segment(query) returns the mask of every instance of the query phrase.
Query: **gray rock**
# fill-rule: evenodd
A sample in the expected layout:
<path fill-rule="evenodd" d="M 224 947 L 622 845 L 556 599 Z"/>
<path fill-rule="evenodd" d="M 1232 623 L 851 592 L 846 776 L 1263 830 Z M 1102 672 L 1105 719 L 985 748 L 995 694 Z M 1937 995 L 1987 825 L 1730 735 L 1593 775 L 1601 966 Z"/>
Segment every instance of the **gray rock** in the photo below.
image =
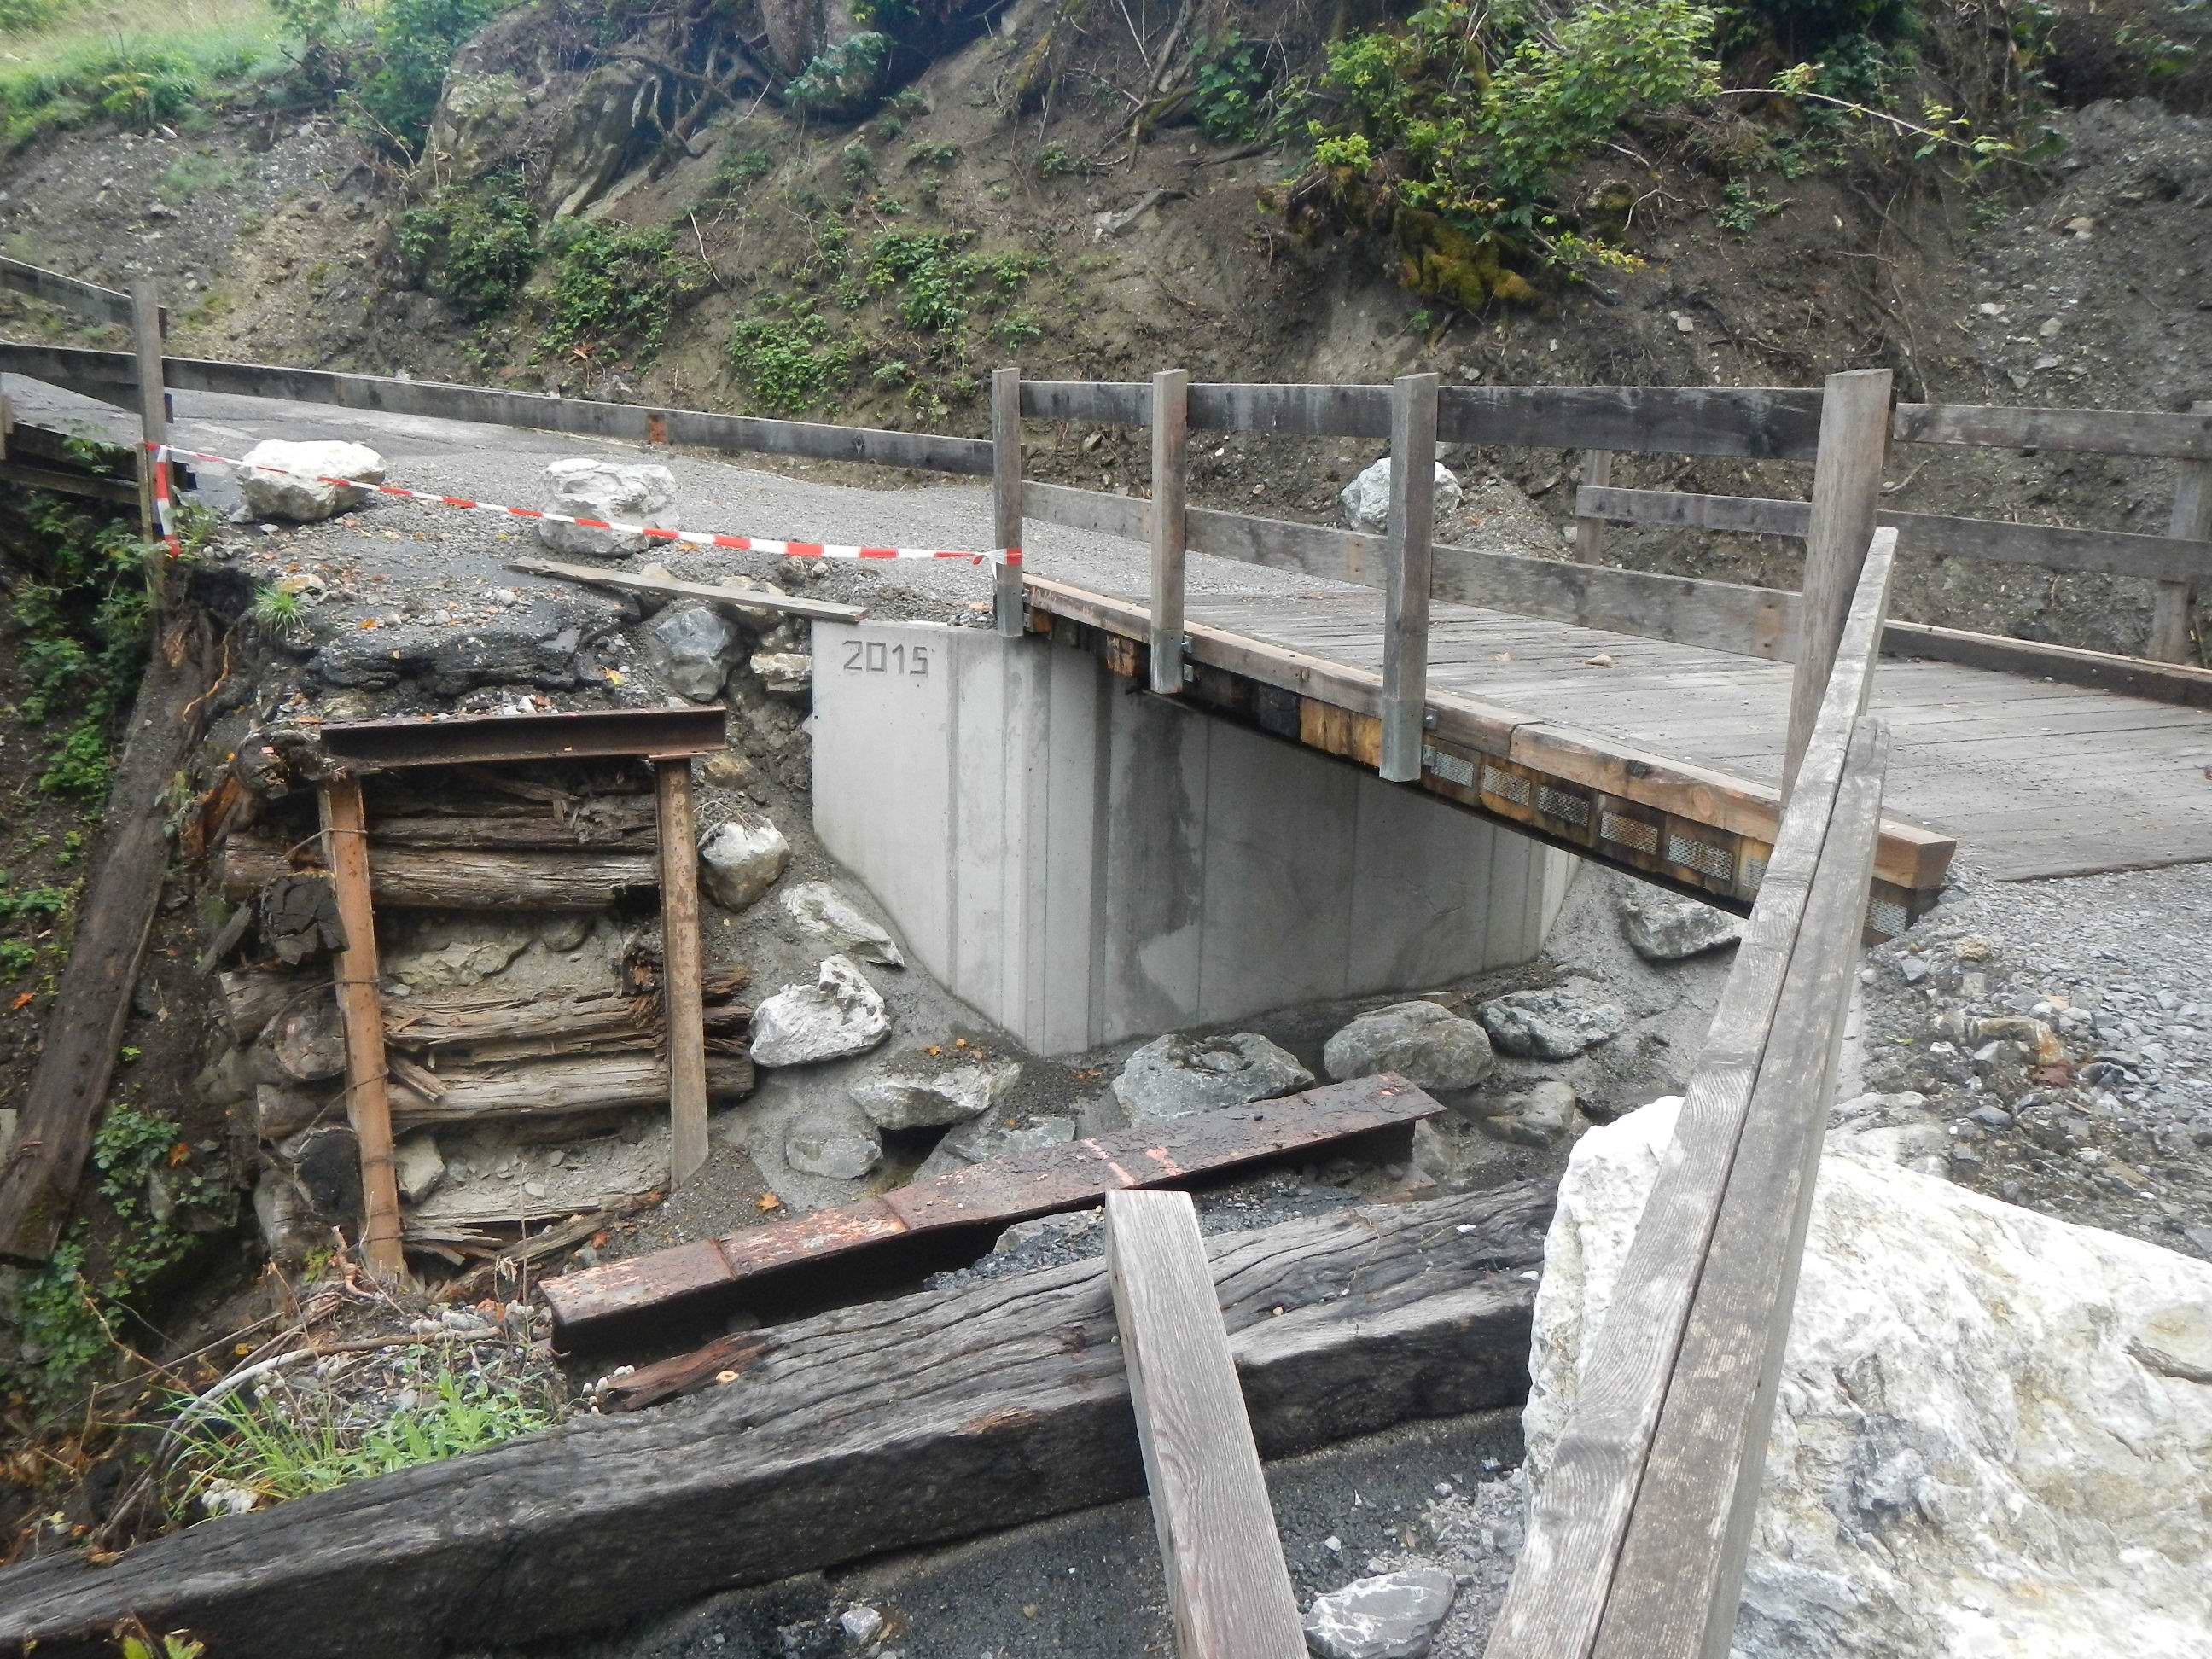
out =
<path fill-rule="evenodd" d="M 1738 917 L 1700 902 L 1639 886 L 1620 893 L 1616 906 L 1626 939 L 1640 957 L 1655 962 L 1680 960 L 1740 942 L 1743 924 Z"/>
<path fill-rule="evenodd" d="M 834 1179 L 857 1180 L 869 1174 L 881 1161 L 884 1149 L 875 1127 L 851 1109 L 833 1102 L 799 1115 L 787 1128 L 784 1146 L 785 1159 L 795 1169 L 805 1174 Z"/>
<path fill-rule="evenodd" d="M 757 1065 L 795 1066 L 856 1054 L 874 1048 L 887 1036 L 890 1024 L 883 1001 L 855 963 L 844 956 L 833 956 L 822 962 L 815 985 L 790 985 L 758 1005 L 751 1025 L 751 1057 Z"/>
<path fill-rule="evenodd" d="M 739 637 L 737 629 L 716 607 L 701 600 L 681 600 L 666 607 L 640 629 L 646 656 L 656 672 L 675 691 L 694 702 L 711 702 L 720 694 L 727 671 L 726 654 Z"/>
<path fill-rule="evenodd" d="M 255 1090 L 255 1121 L 259 1139 L 273 1141 L 283 1139 L 319 1121 L 343 1121 L 343 1108 L 329 1096 L 283 1085 L 263 1084 Z"/>
<path fill-rule="evenodd" d="M 598 459 L 580 458 L 555 461 L 547 467 L 546 512 L 657 528 L 682 528 L 675 509 L 676 483 L 671 471 L 662 465 L 617 463 Z M 544 520 L 538 521 L 538 540 L 557 554 L 616 560 L 647 550 L 654 544 L 647 538 Z"/>
<path fill-rule="evenodd" d="M 1494 1138 L 1520 1145 L 1540 1147 L 1553 1145 L 1565 1138 L 1573 1127 L 1579 1098 L 1575 1090 L 1564 1081 L 1551 1079 L 1539 1083 L 1530 1090 L 1507 1097 L 1486 1111 L 1480 1126 Z"/>
<path fill-rule="evenodd" d="M 1340 492 L 1340 501 L 1346 526 L 1354 531 L 1376 534 L 1387 533 L 1390 503 L 1392 461 L 1387 457 L 1371 463 Z M 1458 477 L 1440 462 L 1435 465 L 1435 514 L 1441 518 L 1457 509 L 1462 494 Z"/>
<path fill-rule="evenodd" d="M 1010 1091 L 1020 1079 L 1020 1064 L 1008 1058 L 932 1057 L 925 1054 L 911 1054 L 890 1061 L 874 1074 L 852 1085 L 848 1097 L 881 1128 L 906 1129 L 964 1123 L 988 1109 Z"/>
<path fill-rule="evenodd" d="M 865 1645 L 873 1641 L 882 1632 L 884 1623 L 884 1616 L 874 1607 L 863 1604 L 847 1608 L 840 1616 L 839 1623 L 846 1637 L 854 1643 Z"/>
<path fill-rule="evenodd" d="M 915 1181 L 933 1180 L 1003 1156 L 1069 1144 L 1075 1139 L 1075 1125 L 1071 1118 L 1048 1115 L 1010 1115 L 994 1111 L 951 1130 L 915 1173 Z"/>
<path fill-rule="evenodd" d="M 442 1183 L 447 1169 L 434 1136 L 428 1133 L 419 1133 L 399 1139 L 393 1146 L 394 1173 L 400 1198 L 410 1204 L 422 1201 Z"/>
<path fill-rule="evenodd" d="M 249 517 L 307 522 L 326 520 L 367 500 L 368 490 L 323 481 L 335 479 L 380 483 L 386 477 L 384 459 L 370 447 L 351 442 L 266 441 L 256 445 L 246 455 L 235 478 Z"/>
<path fill-rule="evenodd" d="M 1440 1566 L 1425 1564 L 1356 1581 L 1339 1590 L 1316 1598 L 1307 1613 L 1304 1626 L 1308 1648 L 1319 1659 L 1425 1659 L 1452 1606 L 1457 1586 L 1453 1574 Z"/>
<path fill-rule="evenodd" d="M 1616 1036 L 1627 1022 L 1625 1012 L 1616 1006 L 1589 1001 L 1580 981 L 1556 988 L 1512 993 L 1481 1006 L 1478 1017 L 1497 1048 L 1511 1055 L 1553 1060 L 1569 1059 Z"/>
<path fill-rule="evenodd" d="M 763 652 L 750 655 L 750 668 L 769 694 L 797 701 L 811 695 L 813 661 L 810 653 L 793 652 Z"/>
<path fill-rule="evenodd" d="M 788 864 L 791 851 L 786 839 L 769 817 L 739 809 L 732 817 L 705 833 L 700 840 L 701 878 L 715 902 L 728 910 L 740 912 L 756 902 L 778 878 Z"/>
<path fill-rule="evenodd" d="M 1396 1071 L 1423 1090 L 1455 1090 L 1473 1087 L 1490 1073 L 1495 1064 L 1491 1042 L 1480 1024 L 1455 1016 L 1433 1002 L 1413 1000 L 1364 1012 L 1333 1036 L 1324 1048 L 1324 1066 L 1331 1079 L 1340 1080 Z"/>
<path fill-rule="evenodd" d="M 829 883 L 811 882 L 796 885 L 781 896 L 783 907 L 802 932 L 827 942 L 832 949 L 861 960 L 894 968 L 903 968 L 905 960 L 886 929 L 869 918 Z"/>
<path fill-rule="evenodd" d="M 257 1085 L 251 1049 L 227 1046 L 197 1074 L 194 1088 L 204 1103 L 215 1107 L 230 1106 L 252 1100 Z"/>
<path fill-rule="evenodd" d="M 1168 1121 L 1199 1112 L 1237 1106 L 1300 1090 L 1313 1082 L 1313 1075 L 1285 1051 L 1255 1032 L 1202 1036 L 1168 1034 L 1132 1053 L 1112 1090 L 1133 1124 Z"/>

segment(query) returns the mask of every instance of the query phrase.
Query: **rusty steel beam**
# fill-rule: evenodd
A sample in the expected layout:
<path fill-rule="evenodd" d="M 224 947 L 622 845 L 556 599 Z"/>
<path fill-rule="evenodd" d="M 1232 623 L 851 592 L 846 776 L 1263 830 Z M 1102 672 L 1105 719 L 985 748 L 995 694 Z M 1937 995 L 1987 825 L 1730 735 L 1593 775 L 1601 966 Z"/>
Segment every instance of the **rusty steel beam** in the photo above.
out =
<path fill-rule="evenodd" d="M 1395 1073 L 1384 1074 L 1003 1158 L 857 1203 L 565 1274 L 542 1285 L 561 1340 L 573 1346 L 599 1341 L 625 1329 L 664 1334 L 759 1297 L 805 1296 L 810 1276 L 847 1291 L 865 1267 L 906 1278 L 974 1258 L 1006 1224 L 1097 1203 L 1109 1190 L 1188 1186 L 1224 1171 L 1364 1139 L 1380 1158 L 1403 1158 L 1414 1124 L 1443 1110 L 1438 1103 Z"/>
<path fill-rule="evenodd" d="M 357 773 L 421 767 L 506 762 L 642 757 L 675 758 L 714 753 L 726 745 L 726 708 L 717 704 L 649 709 L 584 710 L 529 715 L 491 714 L 430 720 L 385 720 L 331 723 L 319 728 L 326 753 Z"/>

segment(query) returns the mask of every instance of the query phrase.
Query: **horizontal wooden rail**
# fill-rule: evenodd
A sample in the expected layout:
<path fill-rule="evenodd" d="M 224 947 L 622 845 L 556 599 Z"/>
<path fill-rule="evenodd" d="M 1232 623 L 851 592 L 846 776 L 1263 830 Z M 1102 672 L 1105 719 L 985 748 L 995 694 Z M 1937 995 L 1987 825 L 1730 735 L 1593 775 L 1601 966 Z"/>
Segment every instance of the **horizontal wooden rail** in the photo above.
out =
<path fill-rule="evenodd" d="M 2118 455 L 2212 459 L 2212 414 L 1901 403 L 1893 412 L 1892 433 L 1897 441 L 1936 445 L 2002 448 L 2033 448 Z"/>
<path fill-rule="evenodd" d="M 1877 514 L 1877 522 L 1899 530 L 1901 552 L 1969 558 L 2163 580 L 2212 580 L 2212 541 L 2183 540 L 2164 536 L 1887 510 Z M 1802 538 L 1810 511 L 1806 502 L 1782 499 L 1681 494 L 1658 490 L 1583 487 L 1575 495 L 1577 515 L 1635 524 L 1690 526 L 1716 531 Z"/>
<path fill-rule="evenodd" d="M 0 289 L 22 294 L 73 311 L 100 321 L 130 325 L 133 319 L 133 301 L 131 294 L 76 279 L 13 259 L 0 257 Z M 167 325 L 167 310 L 162 313 L 163 326 Z"/>
<path fill-rule="evenodd" d="M 165 359 L 165 378 L 170 388 L 609 438 L 647 444 L 685 444 L 724 451 L 860 462 L 984 477 L 994 472 L 994 446 L 987 441 L 573 399 L 539 394 L 298 368 L 173 357 Z M 126 354 L 0 343 L 0 370 L 52 382 L 112 403 L 119 391 L 136 385 L 132 361 Z"/>
<path fill-rule="evenodd" d="M 1716 1309 L 1699 1294 L 1707 1276 L 1739 1291 L 1750 1258 L 1731 1243 L 1747 1195 L 1732 1190 L 1732 1171 L 1765 1166 L 1773 1149 L 1802 1146 L 1812 1116 L 1824 1127 L 1828 1095 L 1879 828 L 1880 729 L 1861 720 L 1871 689 L 1893 563 L 1893 534 L 1877 531 L 1854 592 L 1831 677 L 1739 951 L 1686 1091 L 1672 1147 L 1645 1204 L 1603 1322 L 1583 1352 L 1577 1401 L 1534 1499 L 1528 1536 L 1486 1651 L 1487 1659 L 1579 1659 L 1632 1650 L 1619 1644 L 1632 1614 L 1648 1619 L 1640 1653 L 1703 1653 L 1709 1605 L 1732 1622 L 1747 1528 L 1685 1522 L 1676 1547 L 1695 1553 L 1705 1569 L 1691 1594 L 1696 1643 L 1676 1641 L 1681 1606 L 1653 1576 L 1652 1522 L 1676 1509 L 1645 1510 L 1645 1488 L 1656 1472 L 1679 1495 L 1678 1473 L 1715 1487 L 1723 1505 L 1739 1502 L 1742 1458 L 1757 1458 L 1765 1434 L 1747 1435 L 1761 1398 L 1754 1391 L 1747 1411 L 1738 1391 L 1767 1374 L 1765 1408 L 1772 1405 L 1769 1332 L 1787 1327 L 1796 1258 L 1737 1308 L 1762 1313 L 1754 1351 L 1730 1358 L 1728 1401 L 1693 1396 L 1700 1375 L 1683 1364 L 1685 1343 L 1705 1344 Z M 1750 1442 L 1730 1466 L 1686 1471 L 1653 1466 L 1655 1443 L 1699 1409 Z"/>

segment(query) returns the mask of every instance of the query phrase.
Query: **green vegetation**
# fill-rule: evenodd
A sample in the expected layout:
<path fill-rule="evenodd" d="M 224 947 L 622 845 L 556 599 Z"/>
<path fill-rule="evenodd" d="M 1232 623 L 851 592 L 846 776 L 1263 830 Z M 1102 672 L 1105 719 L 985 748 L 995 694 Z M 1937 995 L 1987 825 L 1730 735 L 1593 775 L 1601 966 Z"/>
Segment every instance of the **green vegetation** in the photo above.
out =
<path fill-rule="evenodd" d="M 751 185 L 772 172 L 775 163 L 769 149 L 756 147 L 741 149 L 725 149 L 717 162 L 714 182 L 717 194 L 727 199 L 744 195 Z"/>
<path fill-rule="evenodd" d="M 1048 179 L 1085 174 L 1094 170 L 1090 163 L 1075 155 L 1056 140 L 1041 146 L 1036 158 L 1036 167 L 1039 176 Z"/>
<path fill-rule="evenodd" d="M 411 276 L 447 297 L 466 316 L 478 319 L 506 310 L 522 290 L 538 259 L 538 222 L 518 173 L 507 173 L 437 191 L 426 202 L 401 214 L 397 242 Z"/>
<path fill-rule="evenodd" d="M 1787 204 L 1771 201 L 1757 196 L 1749 183 L 1737 179 L 1723 185 L 1722 204 L 1713 210 L 1716 222 L 1736 235 L 1748 235 L 1760 219 L 1780 213 Z"/>
<path fill-rule="evenodd" d="M 287 642 L 300 640 L 306 633 L 304 609 L 298 593 L 273 584 L 259 585 L 246 615 L 250 622 L 272 640 Z"/>
<path fill-rule="evenodd" d="M 351 1481 L 465 1455 L 553 1425 L 558 1405 L 549 1391 L 507 1380 L 441 1370 L 420 1389 L 421 1402 L 366 1426 L 340 1420 L 319 1399 L 271 1384 L 250 1396 L 235 1393 L 203 1408 L 189 1395 L 178 1398 L 186 1478 L 175 1505 L 179 1518 L 190 1518 L 202 1493 L 216 1484 L 250 1492 L 263 1501 L 281 1501 L 324 1492 Z"/>
<path fill-rule="evenodd" d="M 657 351 L 676 307 L 702 291 L 710 279 L 706 268 L 679 249 L 673 229 L 560 220 L 548 228 L 544 243 L 559 261 L 549 300 L 551 315 L 542 342 L 550 349 L 574 352 L 611 343 L 626 346 L 639 359 Z"/>
<path fill-rule="evenodd" d="M 834 331 L 829 320 L 819 314 L 813 299 L 803 296 L 765 301 L 760 311 L 735 323 L 728 349 L 732 365 L 757 407 L 770 414 L 790 416 L 804 414 L 824 404 L 830 393 L 843 386 L 863 347 L 849 331 Z"/>
<path fill-rule="evenodd" d="M 1233 30 L 1219 40 L 1200 41 L 1192 84 L 1192 102 L 1200 130 L 1212 139 L 1226 142 L 1255 137 L 1261 127 L 1261 103 L 1270 82 L 1263 46 L 1243 39 Z"/>
<path fill-rule="evenodd" d="M 47 1265 L 25 1285 L 21 1302 L 25 1357 L 15 1381 L 40 1408 L 52 1411 L 68 1404 L 87 1385 L 89 1372 L 112 1347 L 108 1328 L 135 1297 L 190 1251 L 192 1236 L 175 1225 L 179 1213 L 210 1201 L 205 1178 L 190 1168 L 191 1152 L 175 1120 L 119 1101 L 110 1106 L 94 1139 L 93 1162 L 100 1175 L 98 1194 L 121 1226 L 112 1231 L 104 1273 L 90 1272 L 89 1224 L 80 1218 Z M 155 1219 L 147 1201 L 149 1182 L 158 1172 L 175 1204 L 167 1221 Z"/>
<path fill-rule="evenodd" d="M 28 688 L 16 711 L 28 726 L 48 727 L 46 761 L 39 785 L 47 793 L 79 798 L 95 808 L 105 798 L 109 779 L 109 731 L 117 714 L 128 705 L 143 665 L 149 623 L 144 568 L 155 550 L 137 538 L 132 526 L 53 497 L 32 496 L 30 516 L 45 549 L 43 565 L 16 589 L 14 611 L 23 634 L 21 666 Z"/>

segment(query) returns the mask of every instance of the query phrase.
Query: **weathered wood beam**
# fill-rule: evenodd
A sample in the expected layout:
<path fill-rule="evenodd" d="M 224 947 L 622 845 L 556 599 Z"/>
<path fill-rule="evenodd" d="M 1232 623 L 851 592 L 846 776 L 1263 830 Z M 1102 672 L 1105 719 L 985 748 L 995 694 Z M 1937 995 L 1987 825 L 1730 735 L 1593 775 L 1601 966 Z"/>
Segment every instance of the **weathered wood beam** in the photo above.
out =
<path fill-rule="evenodd" d="M 2212 459 L 2183 460 L 2177 477 L 2169 535 L 2195 548 L 2191 568 L 2162 581 L 2154 602 L 2147 654 L 2154 659 L 2179 663 L 2194 662 L 2197 654 L 2192 645 L 2193 620 L 2200 580 L 2212 580 Z M 2212 418 L 2212 400 L 2197 404 L 2197 413 Z"/>
<path fill-rule="evenodd" d="M 1589 514 L 1583 505 L 1583 492 L 1603 489 L 1610 483 L 1613 454 L 1609 450 L 1590 449 L 1583 452 L 1581 477 L 1582 490 L 1577 492 L 1574 557 L 1578 563 L 1601 564 L 1607 527 L 1605 518 Z"/>
<path fill-rule="evenodd" d="M 562 1340 L 573 1345 L 600 1341 L 642 1320 L 659 1328 L 719 1311 L 807 1275 L 833 1271 L 848 1279 L 860 1266 L 892 1262 L 923 1273 L 947 1254 L 958 1258 L 975 1237 L 1023 1219 L 1095 1203 L 1109 1190 L 1182 1184 L 1224 1170 L 1273 1160 L 1358 1136 L 1409 1137 L 1413 1124 L 1441 1110 L 1437 1102 L 1396 1075 L 1386 1074 L 998 1159 L 840 1208 L 608 1263 L 549 1280 L 542 1288 Z"/>
<path fill-rule="evenodd" d="M 595 909 L 607 907 L 626 891 L 653 888 L 659 878 L 653 854 L 585 849 L 571 852 L 458 848 L 433 850 L 397 846 L 380 852 L 371 869 L 371 890 L 375 904 L 398 908 L 456 908 Z M 221 888 L 228 896 L 243 899 L 292 872 L 284 845 L 233 832 L 217 857 Z"/>
<path fill-rule="evenodd" d="M 1152 499 L 1145 515 L 1150 539 L 1151 690 L 1158 696 L 1179 696 L 1183 689 L 1183 634 L 1188 539 L 1188 428 L 1189 384 L 1188 372 L 1178 369 L 1161 372 L 1153 378 L 1151 459 Z"/>
<path fill-rule="evenodd" d="M 1018 366 L 994 369 L 990 380 L 993 500 L 993 550 L 1019 550 L 1024 541 L 1024 494 L 1022 473 L 1021 376 Z M 1002 562 L 994 568 L 994 629 L 1001 637 L 1018 638 L 1024 632 L 1024 597 L 1019 565 Z"/>
<path fill-rule="evenodd" d="M 667 1104 L 671 1091 L 671 1072 L 665 1055 L 651 1050 L 622 1049 L 459 1065 L 435 1073 L 445 1094 L 434 1101 L 417 1093 L 395 1076 L 391 1089 L 392 1118 L 399 1127 L 453 1125 L 494 1120 L 548 1120 L 624 1108 Z M 714 1051 L 705 1057 L 704 1090 L 716 1098 L 738 1098 L 752 1091 L 756 1076 L 749 1057 Z"/>
<path fill-rule="evenodd" d="M 770 611 L 815 620 L 855 623 L 866 618 L 866 608 L 796 596 L 727 588 L 709 584 L 683 581 L 535 557 L 507 560 L 506 568 L 522 574 L 543 576 L 621 593 L 664 599 L 696 599 L 725 609 L 744 611 Z"/>
<path fill-rule="evenodd" d="M 1107 1261 L 1117 1325 L 1181 1659 L 1299 1659 L 1305 1650 L 1303 1630 L 1193 1203 L 1187 1193 L 1113 1192 L 1104 1200 Z"/>
<path fill-rule="evenodd" d="M 757 1334 L 769 1349 L 733 1383 L 651 1412 L 579 1419 L 562 1430 L 178 1533 L 97 1567 L 63 1556 L 0 1571 L 0 1649 L 37 1641 L 39 1659 L 112 1659 L 109 1626 L 128 1614 L 155 1630 L 188 1628 L 224 1659 L 414 1659 L 600 1628 L 713 1592 L 1118 1500 L 1142 1491 L 1141 1460 L 1104 1264 L 1091 1261 L 954 1291 L 857 1307 Z M 1512 1404 L 1525 1397 L 1531 1305 L 1552 1194 L 1533 1182 L 1483 1194 L 1343 1212 L 1206 1241 L 1217 1295 L 1257 1443 L 1267 1456 L 1289 1455 L 1401 1422 Z"/>
<path fill-rule="evenodd" d="M 1423 772 L 1427 700 L 1427 653 L 1431 590 L 1438 376 L 1429 374 L 1401 377 L 1393 385 L 1390 494 L 1382 587 L 1383 596 L 1380 776 L 1386 781 L 1415 782 Z"/>
<path fill-rule="evenodd" d="M 26 295 L 100 322 L 130 325 L 133 319 L 133 298 L 131 294 L 69 276 L 12 258 L 0 258 L 0 289 Z"/>
<path fill-rule="evenodd" d="M 669 1066 L 672 1185 L 680 1187 L 693 1178 L 708 1161 L 708 1074 L 703 1015 L 702 966 L 696 842 L 690 758 L 656 761 L 654 767 L 659 816 L 664 1006 Z"/>
<path fill-rule="evenodd" d="M 395 1279 L 404 1276 L 393 1147 L 393 1117 L 384 1038 L 366 820 L 360 782 L 350 775 L 338 775 L 319 786 L 323 842 L 346 945 L 336 958 L 333 975 L 343 1028 L 348 1116 L 358 1140 L 363 1205 L 362 1255 L 370 1268 Z"/>
<path fill-rule="evenodd" d="M 2198 410 L 2186 415 L 2163 412 L 1921 404 L 1899 404 L 1891 428 L 1898 442 L 2012 449 L 2034 448 L 2106 454 L 2212 459 L 2212 410 Z"/>
<path fill-rule="evenodd" d="M 653 995 L 611 988 L 602 991 L 522 998 L 493 989 L 428 992 L 382 1002 L 386 1042 L 423 1054 L 458 1054 L 464 1066 L 489 1049 L 505 1048 L 545 1054 L 623 1048 L 651 1048 L 659 1045 L 661 1024 Z M 229 1033 L 240 1045 L 255 1041 L 272 1018 L 303 994 L 329 987 L 328 976 L 314 973 L 246 969 L 223 972 L 217 977 Z M 705 1017 L 708 1030 L 722 1036 L 743 1035 L 750 1018 L 750 1006 L 733 1000 L 749 978 L 742 968 L 714 972 L 703 981 Z"/>

